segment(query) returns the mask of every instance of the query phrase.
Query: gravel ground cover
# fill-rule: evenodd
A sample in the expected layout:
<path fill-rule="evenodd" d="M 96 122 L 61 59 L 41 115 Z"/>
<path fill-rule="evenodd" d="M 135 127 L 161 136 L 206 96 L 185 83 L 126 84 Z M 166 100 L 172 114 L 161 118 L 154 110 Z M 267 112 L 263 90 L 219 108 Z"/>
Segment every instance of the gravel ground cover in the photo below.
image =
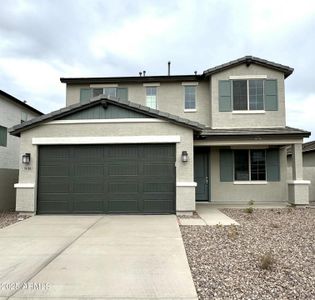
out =
<path fill-rule="evenodd" d="M 238 226 L 180 226 L 189 263 L 199 299 L 304 299 L 311 300 L 315 299 L 315 208 L 284 208 L 282 209 L 256 209 L 250 214 L 241 209 L 222 209 L 220 210 L 241 224 Z"/>
<path fill-rule="evenodd" d="M 0 229 L 10 225 L 17 222 L 21 221 L 27 218 L 29 216 L 18 216 L 18 213 L 14 212 L 0 212 Z"/>

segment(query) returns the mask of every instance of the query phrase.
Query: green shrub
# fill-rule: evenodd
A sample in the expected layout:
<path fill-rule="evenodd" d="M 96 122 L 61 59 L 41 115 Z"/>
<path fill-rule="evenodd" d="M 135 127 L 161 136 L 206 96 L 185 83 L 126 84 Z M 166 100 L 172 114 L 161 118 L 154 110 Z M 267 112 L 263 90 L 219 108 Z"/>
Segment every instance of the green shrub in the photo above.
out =
<path fill-rule="evenodd" d="M 253 207 L 249 206 L 251 207 L 246 208 L 245 211 L 247 213 L 252 214 L 254 210 Z"/>

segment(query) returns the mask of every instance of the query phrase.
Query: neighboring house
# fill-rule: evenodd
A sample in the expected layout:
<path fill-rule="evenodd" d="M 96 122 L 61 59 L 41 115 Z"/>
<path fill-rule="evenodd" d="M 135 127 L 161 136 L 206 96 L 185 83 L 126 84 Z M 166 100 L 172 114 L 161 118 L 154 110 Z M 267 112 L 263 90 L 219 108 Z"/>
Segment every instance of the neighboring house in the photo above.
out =
<path fill-rule="evenodd" d="M 311 142 L 304 143 L 302 147 L 303 155 L 303 177 L 311 182 L 309 190 L 309 196 L 310 202 L 315 203 L 315 141 L 311 141 Z M 288 154 L 288 179 L 292 179 L 292 153 L 291 149 L 289 149 Z"/>
<path fill-rule="evenodd" d="M 19 157 L 20 151 L 19 152 L 20 138 L 8 134 L 8 128 L 26 121 L 38 116 L 42 115 L 42 113 L 11 95 L 1 90 L 0 91 L 0 210 L 9 210 L 15 208 L 15 198 L 16 198 L 14 186 L 18 179 L 19 167 Z"/>
<path fill-rule="evenodd" d="M 66 83 L 66 107 L 12 128 L 10 134 L 21 137 L 21 154 L 29 154 L 31 158 L 27 168 L 21 167 L 17 189 L 17 210 L 40 213 L 180 213 L 194 212 L 196 201 L 210 201 L 214 203 L 246 203 L 251 200 L 260 203 L 290 202 L 297 204 L 308 204 L 308 181 L 304 181 L 302 175 L 302 139 L 310 135 L 308 131 L 286 127 L 284 80 L 293 72 L 292 68 L 251 56 L 247 56 L 207 70 L 199 75 L 84 78 L 61 78 L 61 82 Z M 287 182 L 286 147 L 293 144 L 294 160 L 293 181 Z"/>

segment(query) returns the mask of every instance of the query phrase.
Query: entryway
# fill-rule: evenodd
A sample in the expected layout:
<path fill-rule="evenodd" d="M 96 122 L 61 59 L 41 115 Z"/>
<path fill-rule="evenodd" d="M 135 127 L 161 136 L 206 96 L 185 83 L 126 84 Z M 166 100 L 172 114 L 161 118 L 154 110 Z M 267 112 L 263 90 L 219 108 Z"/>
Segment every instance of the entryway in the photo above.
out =
<path fill-rule="evenodd" d="M 210 174 L 209 170 L 210 154 L 210 149 L 201 147 L 200 148 L 196 147 L 194 150 L 194 179 L 197 184 L 196 191 L 196 201 L 210 201 Z"/>

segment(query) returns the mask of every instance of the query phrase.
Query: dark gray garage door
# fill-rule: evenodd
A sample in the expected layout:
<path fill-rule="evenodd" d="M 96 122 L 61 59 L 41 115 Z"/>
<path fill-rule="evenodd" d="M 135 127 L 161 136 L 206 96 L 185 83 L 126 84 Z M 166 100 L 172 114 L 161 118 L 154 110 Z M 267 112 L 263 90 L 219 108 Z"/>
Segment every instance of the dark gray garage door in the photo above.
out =
<path fill-rule="evenodd" d="M 147 145 L 87 145 L 65 146 L 40 146 L 39 152 L 38 197 L 38 213 L 47 214 L 51 213 L 55 214 L 84 213 L 175 213 L 175 145 L 169 144 Z"/>

